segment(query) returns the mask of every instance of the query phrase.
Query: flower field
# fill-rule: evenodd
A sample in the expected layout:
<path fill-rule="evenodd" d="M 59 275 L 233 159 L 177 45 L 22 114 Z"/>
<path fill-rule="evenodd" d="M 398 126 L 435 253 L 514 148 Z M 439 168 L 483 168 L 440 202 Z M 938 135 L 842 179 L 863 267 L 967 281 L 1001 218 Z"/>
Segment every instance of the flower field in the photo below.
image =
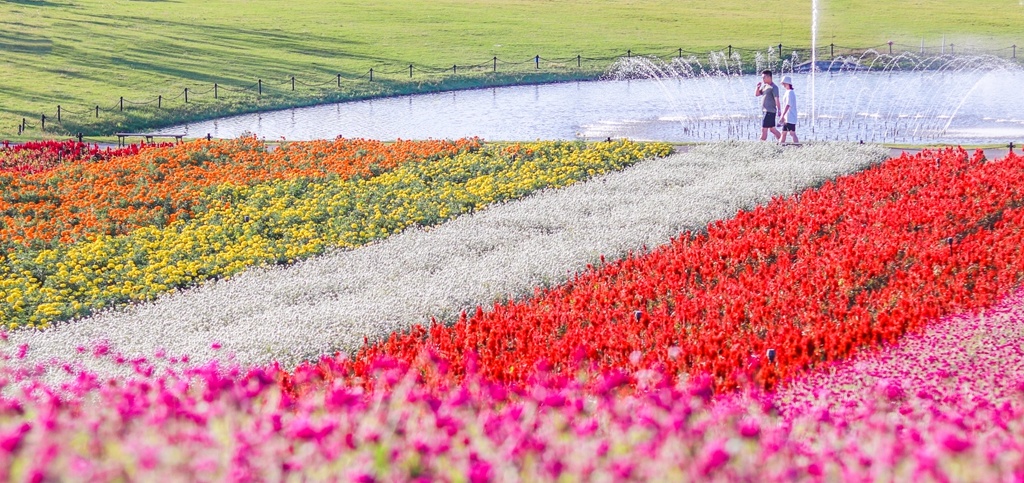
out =
<path fill-rule="evenodd" d="M 10 246 L 5 263 L 22 263 L 2 279 L 43 285 L 88 271 L 66 263 L 93 252 L 104 278 L 120 265 L 197 267 L 187 278 L 146 293 L 93 299 L 81 313 L 132 300 L 150 299 L 40 331 L 25 317 L 0 338 L 0 464 L 10 480 L 215 479 L 239 480 L 332 479 L 365 481 L 642 480 L 933 480 L 1012 481 L 1024 478 L 1024 270 L 1021 251 L 1023 158 L 1012 154 L 994 161 L 959 149 L 936 150 L 885 160 L 873 146 L 811 145 L 792 150 L 761 144 L 714 145 L 667 157 L 667 146 L 628 143 L 488 145 L 472 139 L 442 146 L 443 154 L 410 154 L 394 165 L 351 176 L 324 169 L 241 182 L 183 182 L 194 201 L 173 222 L 140 224 L 116 233 L 90 233 L 70 242 L 52 239 Z M 241 140 L 221 145 L 239 152 L 222 158 L 277 156 Z M 304 158 L 299 145 L 273 167 Z M 73 268 L 32 277 L 46 263 Z"/>
<path fill-rule="evenodd" d="M 478 141 L 382 143 L 356 140 L 286 146 L 268 154 L 258 141 L 243 139 L 226 144 L 200 141 L 170 148 L 147 150 L 135 156 L 117 157 L 106 163 L 75 164 L 40 175 L 12 178 L 4 208 L 8 243 L 0 267 L 0 298 L 6 299 L 0 317 L 10 327 L 41 327 L 129 301 L 149 300 L 161 294 L 210 279 L 230 276 L 250 266 L 272 263 L 290 263 L 333 247 L 350 248 L 396 233 L 413 224 L 432 225 L 462 213 L 546 187 L 557 187 L 612 169 L 619 169 L 644 157 L 668 150 L 666 145 L 641 146 L 629 143 L 607 143 L 592 148 L 566 143 L 480 147 Z"/>
<path fill-rule="evenodd" d="M 885 159 L 886 152 L 875 147 L 855 145 L 820 145 L 792 151 L 766 145 L 707 145 L 664 158 L 657 158 L 556 190 L 542 190 L 520 200 L 491 206 L 433 227 L 413 228 L 354 250 L 333 250 L 291 265 L 269 265 L 118 310 L 104 311 L 71 324 L 59 324 L 44 332 L 18 331 L 10 334 L 11 348 L 27 344 L 26 365 L 71 358 L 101 375 L 125 375 L 123 366 L 111 366 L 77 351 L 77 347 L 102 344 L 130 357 L 147 357 L 160 350 L 175 355 L 188 354 L 193 362 L 204 363 L 231 353 L 243 366 L 265 365 L 275 361 L 287 367 L 339 351 L 353 354 L 368 340 L 377 341 L 433 318 L 455 322 L 461 312 L 496 301 L 529 297 L 536 287 L 560 285 L 604 256 L 618 258 L 647 246 L 661 245 L 683 231 L 695 229 L 771 200 L 773 196 L 789 195 L 839 175 L 855 172 Z"/>

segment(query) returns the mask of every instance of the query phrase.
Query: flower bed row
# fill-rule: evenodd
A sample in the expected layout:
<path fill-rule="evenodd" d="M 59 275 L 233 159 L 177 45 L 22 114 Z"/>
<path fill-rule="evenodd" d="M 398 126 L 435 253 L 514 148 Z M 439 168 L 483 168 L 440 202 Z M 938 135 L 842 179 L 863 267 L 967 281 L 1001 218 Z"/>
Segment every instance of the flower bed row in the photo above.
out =
<path fill-rule="evenodd" d="M 860 348 L 894 340 L 944 314 L 984 306 L 1013 290 L 1024 277 L 1024 231 L 1024 195 L 1016 181 L 1024 171 L 1024 158 L 1012 154 L 996 163 L 953 149 L 897 158 L 857 175 L 842 178 L 791 198 L 781 199 L 708 227 L 707 233 L 685 233 L 669 245 L 594 269 L 530 299 L 477 310 L 450 326 L 419 327 L 366 349 L 346 365 L 340 377 L 367 377 L 372 360 L 393 357 L 421 371 L 427 384 L 444 384 L 474 366 L 486 377 L 507 383 L 528 381 L 537 368 L 570 374 L 579 369 L 602 371 L 624 367 L 663 368 L 673 375 L 711 374 L 716 390 L 733 388 L 751 379 L 766 389 L 809 367 L 848 357 Z M 775 354 L 771 365 L 765 355 L 771 350 Z M 446 370 L 437 373 L 437 360 Z"/>
<path fill-rule="evenodd" d="M 170 143 L 152 144 L 131 144 L 125 147 L 113 148 L 108 147 L 102 148 L 95 144 L 91 145 L 73 140 L 60 141 L 48 140 L 46 141 L 33 141 L 13 145 L 6 141 L 0 144 L 0 174 L 28 175 L 53 169 L 66 164 L 85 161 L 96 161 L 107 160 L 117 156 L 135 155 L 145 148 L 170 146 Z"/>
<path fill-rule="evenodd" d="M 70 243 L 98 235 L 121 235 L 146 226 L 164 227 L 178 219 L 187 219 L 208 208 L 208 204 L 217 201 L 208 194 L 215 187 L 226 184 L 249 186 L 276 180 L 299 179 L 334 179 L 367 178 L 408 162 L 437 158 L 479 148 L 476 138 L 453 141 L 399 141 L 391 143 L 360 139 L 290 143 L 270 152 L 262 141 L 250 137 L 229 141 L 198 141 L 146 149 L 122 156 L 105 156 L 90 163 L 69 163 L 47 171 L 34 174 L 0 173 L 0 254 L 23 248 L 52 248 L 61 243 Z"/>
<path fill-rule="evenodd" d="M 35 371 L 17 371 L 0 362 L 0 381 L 22 387 L 0 401 L 0 478 L 12 481 L 94 481 L 152 479 L 268 480 L 341 478 L 354 481 L 633 480 L 768 481 L 1012 481 L 1024 475 L 1024 293 L 976 317 L 954 318 L 935 324 L 929 333 L 798 381 L 779 394 L 752 393 L 712 399 L 713 381 L 703 376 L 681 385 L 667 384 L 674 374 L 648 370 L 640 394 L 624 393 L 627 367 L 596 375 L 596 382 L 542 372 L 512 388 L 475 372 L 443 389 L 417 384 L 417 371 L 407 372 L 400 361 L 377 361 L 372 367 L 379 384 L 369 390 L 336 381 L 296 401 L 275 382 L 282 374 L 274 367 L 245 370 L 207 365 L 193 368 L 178 360 L 166 373 L 152 368 L 159 358 L 128 360 L 100 346 L 81 349 L 135 369 L 136 377 L 110 381 L 65 365 L 75 380 L 57 389 L 42 382 Z"/>
<path fill-rule="evenodd" d="M 229 183 L 218 184 L 206 192 L 203 211 L 195 212 L 189 220 L 176 220 L 164 226 L 144 226 L 121 236 L 97 235 L 80 242 L 50 249 L 13 251 L 0 261 L 0 298 L 8 302 L 0 308 L 0 318 L 10 326 L 39 327 L 131 300 L 143 300 L 206 280 L 228 276 L 255 264 L 286 263 L 320 253 L 331 247 L 353 247 L 388 236 L 413 224 L 430 225 L 494 202 L 519 197 L 541 188 L 563 186 L 598 173 L 619 169 L 646 157 L 668 154 L 667 144 L 642 145 L 628 142 L 588 144 L 578 143 L 540 143 L 506 146 L 489 146 L 448 157 L 426 158 L 417 163 L 408 163 L 370 178 L 327 176 L 317 179 L 302 177 L 246 186 Z"/>

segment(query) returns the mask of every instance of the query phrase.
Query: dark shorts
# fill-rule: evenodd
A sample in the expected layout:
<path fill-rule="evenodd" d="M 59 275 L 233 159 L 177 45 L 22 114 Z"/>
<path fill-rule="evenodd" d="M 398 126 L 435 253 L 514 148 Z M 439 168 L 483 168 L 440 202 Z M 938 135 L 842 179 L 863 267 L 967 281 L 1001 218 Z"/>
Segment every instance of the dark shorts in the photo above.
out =
<path fill-rule="evenodd" d="M 776 127 L 776 112 L 766 112 L 762 124 L 762 128 L 772 128 Z"/>
<path fill-rule="evenodd" d="M 785 123 L 783 127 L 783 131 L 786 132 L 795 132 L 796 128 L 796 125 L 791 123 Z"/>

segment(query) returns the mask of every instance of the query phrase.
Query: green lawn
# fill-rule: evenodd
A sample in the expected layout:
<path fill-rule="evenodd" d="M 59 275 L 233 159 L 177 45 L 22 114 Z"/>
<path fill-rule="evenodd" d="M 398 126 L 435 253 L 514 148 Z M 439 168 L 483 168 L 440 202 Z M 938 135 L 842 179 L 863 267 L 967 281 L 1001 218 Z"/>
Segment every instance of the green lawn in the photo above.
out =
<path fill-rule="evenodd" d="M 374 2 L 311 0 L 115 0 L 25 0 L 0 2 L 0 139 L 54 137 L 77 132 L 96 135 L 122 130 L 137 130 L 184 120 L 245 111 L 408 92 L 595 76 L 608 66 L 610 58 L 626 52 L 669 56 L 680 48 L 699 53 L 727 48 L 764 49 L 780 43 L 795 48 L 810 46 L 811 1 L 683 0 L 397 0 Z M 1006 49 L 1014 43 L 1024 45 L 1024 1 L 990 0 L 966 4 L 961 0 L 821 0 L 819 43 L 858 48 L 881 45 L 890 40 L 913 49 L 923 41 L 935 48 L 944 40 L 959 49 Z M 539 70 L 530 60 L 536 55 L 561 62 L 543 61 Z M 30 128 L 22 137 L 16 133 L 24 117 Z M 263 97 L 255 95 L 256 79 L 263 79 Z M 47 132 L 40 131 L 40 115 L 48 116 Z M 62 106 L 61 124 L 56 123 L 57 105 Z M 504 60 L 493 73 L 493 57 Z M 190 90 L 188 105 L 183 102 L 185 88 Z M 369 69 L 375 69 L 374 82 L 368 80 Z M 408 64 L 414 64 L 413 78 L 409 79 Z M 211 90 L 218 83 L 218 100 Z M 242 93 L 227 89 L 252 88 Z M 121 112 L 120 97 L 127 99 Z"/>

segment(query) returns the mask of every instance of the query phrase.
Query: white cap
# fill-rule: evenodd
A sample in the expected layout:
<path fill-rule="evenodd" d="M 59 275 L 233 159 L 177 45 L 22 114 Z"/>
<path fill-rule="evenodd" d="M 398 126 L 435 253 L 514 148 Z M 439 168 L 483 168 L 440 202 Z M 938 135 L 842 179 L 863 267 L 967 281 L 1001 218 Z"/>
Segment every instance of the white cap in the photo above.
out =
<path fill-rule="evenodd" d="M 790 76 L 786 75 L 788 76 L 784 76 L 781 82 L 781 83 L 786 84 L 788 84 L 792 85 L 792 81 L 791 76 Z"/>

